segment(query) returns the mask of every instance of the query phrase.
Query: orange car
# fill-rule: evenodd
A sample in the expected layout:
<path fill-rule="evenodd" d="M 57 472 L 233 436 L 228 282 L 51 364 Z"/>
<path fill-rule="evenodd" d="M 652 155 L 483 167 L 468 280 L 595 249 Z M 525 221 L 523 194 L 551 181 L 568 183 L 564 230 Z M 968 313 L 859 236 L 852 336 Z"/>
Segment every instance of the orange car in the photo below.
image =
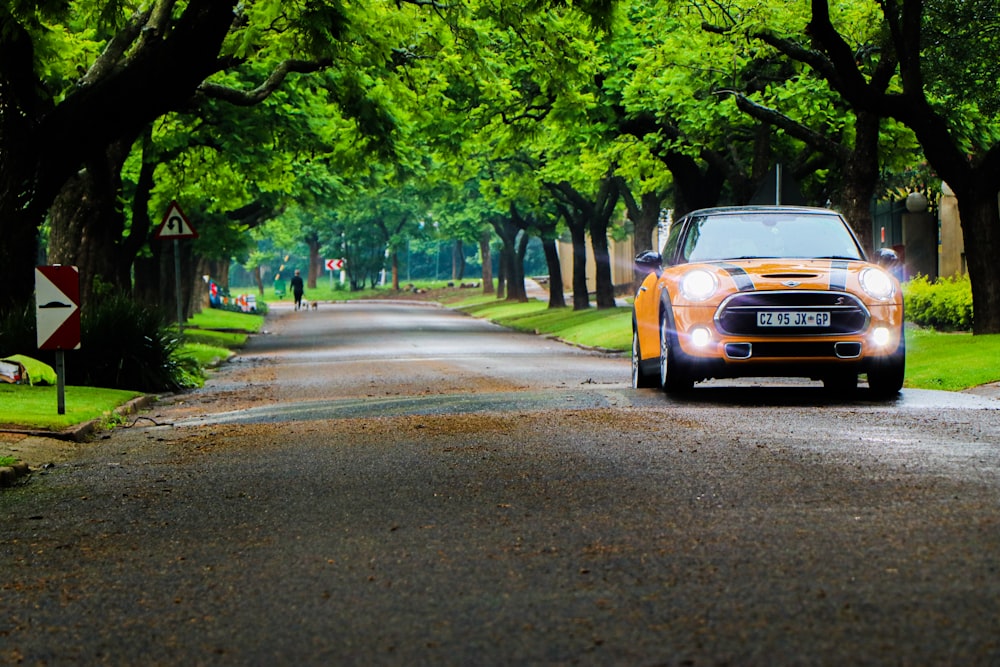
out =
<path fill-rule="evenodd" d="M 892 397 L 902 388 L 905 365 L 902 295 L 898 281 L 887 268 L 898 261 L 891 250 L 879 251 L 879 264 L 869 263 L 859 242 L 843 218 L 832 210 L 783 206 L 713 208 L 692 212 L 671 225 L 662 255 L 651 251 L 638 255 L 636 263 L 650 271 L 636 294 L 633 310 L 632 374 L 634 387 L 660 387 L 669 392 L 690 390 L 695 382 L 712 378 L 775 376 L 821 379 L 828 388 L 844 392 L 856 390 L 859 374 L 866 374 L 871 394 Z"/>

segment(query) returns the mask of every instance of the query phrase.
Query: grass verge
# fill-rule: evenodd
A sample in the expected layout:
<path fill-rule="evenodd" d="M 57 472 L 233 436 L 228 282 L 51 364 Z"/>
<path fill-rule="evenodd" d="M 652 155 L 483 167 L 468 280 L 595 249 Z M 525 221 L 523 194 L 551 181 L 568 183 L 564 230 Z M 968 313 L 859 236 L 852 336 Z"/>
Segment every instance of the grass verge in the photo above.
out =
<path fill-rule="evenodd" d="M 113 410 L 141 394 L 133 391 L 89 387 L 67 386 L 64 393 L 66 411 L 64 415 L 58 415 L 58 399 L 56 386 L 36 386 L 0 384 L 0 425 L 12 427 L 55 431 L 96 419 L 110 419 Z M 177 355 L 193 360 L 198 368 L 214 367 L 233 354 L 232 350 L 243 346 L 249 334 L 262 330 L 264 316 L 223 311 L 212 309 L 198 314 L 185 324 L 184 341 Z"/>
<path fill-rule="evenodd" d="M 56 386 L 35 386 L 0 384 L 0 424 L 26 428 L 58 431 L 80 423 L 109 418 L 113 410 L 141 394 L 134 391 L 73 386 L 64 387 L 65 414 L 58 415 L 58 395 Z"/>
<path fill-rule="evenodd" d="M 975 336 L 970 333 L 944 333 L 931 330 L 914 328 L 907 331 L 907 359 L 905 387 L 959 391 L 972 387 L 1000 381 L 1000 334 Z"/>

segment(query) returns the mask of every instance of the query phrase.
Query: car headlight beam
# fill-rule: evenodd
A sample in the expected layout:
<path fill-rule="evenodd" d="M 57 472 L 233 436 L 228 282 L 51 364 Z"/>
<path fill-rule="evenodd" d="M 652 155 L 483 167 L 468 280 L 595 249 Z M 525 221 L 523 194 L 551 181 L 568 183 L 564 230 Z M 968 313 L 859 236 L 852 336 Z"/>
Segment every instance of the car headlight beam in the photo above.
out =
<path fill-rule="evenodd" d="M 697 302 L 706 300 L 712 296 L 716 291 L 718 287 L 718 283 L 716 277 L 711 273 L 702 269 L 694 269 L 683 276 L 680 285 L 681 292 L 686 299 Z"/>
<path fill-rule="evenodd" d="M 710 330 L 704 327 L 697 327 L 690 332 L 690 342 L 696 347 L 703 348 L 710 344 L 712 340 L 712 334 Z"/>
<path fill-rule="evenodd" d="M 892 333 L 887 327 L 876 327 L 872 333 L 872 341 L 879 347 L 886 347 L 892 339 Z"/>
<path fill-rule="evenodd" d="M 870 296 L 879 300 L 887 300 L 893 297 L 895 293 L 895 287 L 892 279 L 887 273 L 880 269 L 874 268 L 866 268 L 859 274 L 859 279 L 862 289 Z"/>

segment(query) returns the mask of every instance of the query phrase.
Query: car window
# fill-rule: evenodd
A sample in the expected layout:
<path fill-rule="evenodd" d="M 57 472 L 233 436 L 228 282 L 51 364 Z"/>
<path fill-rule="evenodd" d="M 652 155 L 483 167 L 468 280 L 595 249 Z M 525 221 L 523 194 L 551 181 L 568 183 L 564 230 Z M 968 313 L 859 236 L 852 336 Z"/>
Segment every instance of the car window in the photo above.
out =
<path fill-rule="evenodd" d="M 694 220 L 687 227 L 687 234 L 684 240 L 682 255 L 689 262 L 758 258 L 788 257 L 795 258 L 830 258 L 863 259 L 862 253 L 842 218 L 838 214 L 817 212 L 739 212 L 704 216 Z"/>
<path fill-rule="evenodd" d="M 671 262 L 675 256 L 679 242 L 681 232 L 684 226 L 683 220 L 679 221 L 674 221 L 669 228 L 667 240 L 661 250 L 661 254 L 664 259 Z"/>

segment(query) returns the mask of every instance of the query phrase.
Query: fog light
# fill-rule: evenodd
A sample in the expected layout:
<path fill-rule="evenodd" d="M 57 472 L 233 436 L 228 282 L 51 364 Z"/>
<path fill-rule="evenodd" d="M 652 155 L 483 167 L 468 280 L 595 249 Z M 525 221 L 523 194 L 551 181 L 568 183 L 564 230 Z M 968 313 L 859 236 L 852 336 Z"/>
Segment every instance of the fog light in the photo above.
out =
<path fill-rule="evenodd" d="M 710 343 L 712 338 L 711 332 L 705 328 L 700 327 L 692 330 L 690 334 L 690 339 L 693 345 L 697 347 L 704 347 Z"/>
<path fill-rule="evenodd" d="M 878 327 L 873 330 L 872 336 L 872 340 L 877 346 L 884 347 L 891 341 L 891 333 L 889 329 L 885 327 Z"/>

